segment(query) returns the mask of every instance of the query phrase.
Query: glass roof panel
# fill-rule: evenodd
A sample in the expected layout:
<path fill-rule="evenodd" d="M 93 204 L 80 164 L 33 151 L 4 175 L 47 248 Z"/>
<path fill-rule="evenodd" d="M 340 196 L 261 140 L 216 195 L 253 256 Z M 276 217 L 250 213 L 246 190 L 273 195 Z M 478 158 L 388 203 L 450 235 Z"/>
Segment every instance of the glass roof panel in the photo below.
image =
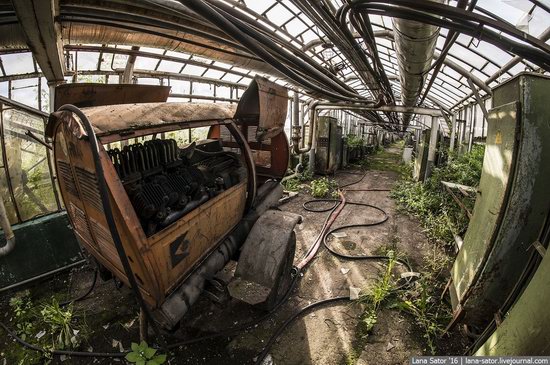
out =
<path fill-rule="evenodd" d="M 365 88 L 364 81 L 357 78 L 357 61 L 348 61 L 336 46 L 327 50 L 317 41 L 324 36 L 319 27 L 301 11 L 308 12 L 308 8 L 300 8 L 298 2 L 290 0 L 220 0 L 231 5 L 249 19 L 257 19 L 262 26 L 270 30 L 269 36 L 275 38 L 282 43 L 288 42 L 300 50 L 311 41 L 316 45 L 307 49 L 307 57 L 331 72 L 337 67 L 337 76 L 362 94 L 370 96 L 370 91 Z M 242 75 L 253 75 L 255 72 L 211 59 L 185 53 L 141 46 L 140 51 L 199 62 L 201 66 L 165 60 L 153 57 L 137 56 L 135 69 L 152 70 L 217 79 L 246 85 L 251 79 Z M 448 60 L 455 63 L 483 81 L 490 76 L 499 72 L 499 68 L 511 60 L 514 56 L 493 45 L 461 33 L 448 54 Z M 525 30 L 533 35 L 538 36 L 548 28 L 550 16 L 545 10 L 535 5 L 532 0 L 478 0 L 476 11 L 487 16 L 491 13 L 515 26 Z M 69 70 L 74 68 L 70 63 L 78 60 L 78 70 L 90 71 L 83 75 L 78 75 L 79 80 L 84 80 L 92 76 L 85 76 L 98 69 L 98 62 L 101 71 L 118 72 L 107 80 L 117 79 L 128 60 L 128 55 L 116 54 L 108 51 L 99 56 L 99 52 L 73 51 L 66 52 L 71 55 Z M 449 104 L 459 100 L 470 91 L 465 77 L 447 66 L 443 66 L 437 76 L 430 95 Z M 386 73 L 391 79 L 391 86 L 396 92 L 395 96 L 399 99 L 399 68 L 393 41 L 385 37 L 377 37 L 376 42 L 382 64 Z M 29 52 L 1 56 L 6 74 L 16 74 L 31 73 L 36 70 Z M 392 30 L 392 17 L 369 14 L 373 30 Z M 441 28 L 437 43 L 438 52 L 440 53 L 449 30 Z M 520 63 L 514 67 L 499 80 L 526 69 L 526 63 Z M 347 0 L 328 0 L 335 9 L 340 8 Z M 139 83 L 156 83 L 161 82 L 156 78 L 139 78 Z M 190 93 L 184 89 L 184 83 L 172 80 L 174 86 L 182 90 L 177 93 Z M 356 39 L 358 45 L 368 52 L 362 39 Z M 117 48 L 130 49 L 130 46 L 109 45 Z M 288 84 L 289 80 L 277 79 L 280 84 Z M 450 0 L 449 5 L 456 6 L 457 0 Z M 550 5 L 550 0 L 539 0 L 545 4 Z M 96 79 L 106 81 L 104 74 Z"/>
<path fill-rule="evenodd" d="M 34 72 L 33 58 L 31 52 L 22 53 L 6 54 L 1 56 L 2 63 L 5 71 L 7 75 L 23 74 L 28 73 Z"/>
<path fill-rule="evenodd" d="M 180 72 L 184 64 L 180 63 L 171 61 L 162 60 L 164 61 L 161 61 L 158 67 L 159 72 L 160 71 L 176 73 Z"/>

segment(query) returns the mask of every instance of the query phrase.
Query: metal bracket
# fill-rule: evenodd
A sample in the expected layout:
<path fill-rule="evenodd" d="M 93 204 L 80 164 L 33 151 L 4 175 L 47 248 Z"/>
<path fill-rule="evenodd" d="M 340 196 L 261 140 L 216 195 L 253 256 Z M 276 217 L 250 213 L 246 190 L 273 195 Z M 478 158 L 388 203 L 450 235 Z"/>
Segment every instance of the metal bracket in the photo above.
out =
<path fill-rule="evenodd" d="M 469 85 L 473 92 L 478 104 L 480 107 L 484 116 L 485 120 L 488 121 L 488 112 L 485 106 L 485 104 L 481 98 L 480 94 L 479 94 L 478 90 L 471 79 L 471 78 L 466 79 L 468 80 Z"/>

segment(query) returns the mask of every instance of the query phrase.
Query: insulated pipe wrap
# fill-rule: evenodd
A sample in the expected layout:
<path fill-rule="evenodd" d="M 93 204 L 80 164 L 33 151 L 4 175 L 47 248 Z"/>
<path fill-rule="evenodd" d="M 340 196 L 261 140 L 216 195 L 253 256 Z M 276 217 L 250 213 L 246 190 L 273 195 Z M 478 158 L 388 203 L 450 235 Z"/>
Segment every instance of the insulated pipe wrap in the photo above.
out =
<path fill-rule="evenodd" d="M 400 74 L 402 105 L 411 107 L 416 106 L 422 90 L 426 75 L 429 71 L 434 54 L 439 33 L 439 27 L 405 19 L 395 18 L 393 20 L 394 37 Z M 412 116 L 411 114 L 403 114 L 403 121 L 404 126 L 408 125 Z M 434 0 L 434 2 L 443 3 L 443 0 Z"/>

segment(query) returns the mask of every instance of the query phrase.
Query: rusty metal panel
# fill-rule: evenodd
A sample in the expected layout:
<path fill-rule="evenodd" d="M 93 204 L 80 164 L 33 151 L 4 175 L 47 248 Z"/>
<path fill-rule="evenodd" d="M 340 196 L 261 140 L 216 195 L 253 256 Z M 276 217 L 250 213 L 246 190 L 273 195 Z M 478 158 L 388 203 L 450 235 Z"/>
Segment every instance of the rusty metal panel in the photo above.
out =
<path fill-rule="evenodd" d="M 148 243 L 157 266 L 165 269 L 161 271 L 162 284 L 167 292 L 172 291 L 196 266 L 199 262 L 217 246 L 218 242 L 230 232 L 243 217 L 246 199 L 246 181 L 233 187 L 222 194 L 210 200 L 189 213 L 181 220 L 164 230 L 149 238 Z"/>
<path fill-rule="evenodd" d="M 256 76 L 241 98 L 235 114 L 235 118 L 248 121 L 250 125 L 257 125 L 256 134 L 256 140 L 259 142 L 272 138 L 283 132 L 287 115 L 288 103 L 288 90 L 282 86 L 272 82 L 265 78 Z"/>
<path fill-rule="evenodd" d="M 454 285 L 457 290 L 459 304 L 464 308 L 464 322 L 482 326 L 491 318 L 511 291 L 527 262 L 532 248 L 543 226 L 550 200 L 548 189 L 550 174 L 550 145 L 546 142 L 550 141 L 550 106 L 547 101 L 547 92 L 550 86 L 550 78 L 534 74 L 522 74 L 495 89 L 493 100 L 496 106 L 490 113 L 487 147 L 480 190 L 474 211 L 474 215 L 464 241 L 464 245 L 454 265 L 452 274 Z"/>
<path fill-rule="evenodd" d="M 128 134 L 134 131 L 142 129 L 148 129 L 154 127 L 173 125 L 177 123 L 185 123 L 205 121 L 208 122 L 216 120 L 227 120 L 232 118 L 235 110 L 235 106 L 216 103 L 203 104 L 189 103 L 145 103 L 136 105 L 137 104 L 114 105 L 83 108 L 82 111 L 88 118 L 92 124 L 95 132 L 98 137 L 102 137 L 113 134 Z M 53 125 L 55 125 L 59 113 L 53 113 L 50 117 L 46 129 L 46 136 L 51 137 Z"/>
<path fill-rule="evenodd" d="M 131 84 L 105 84 L 85 83 L 61 84 L 55 88 L 55 110 L 59 109 L 62 105 L 71 104 L 80 108 L 87 107 L 122 104 L 165 102 L 169 96 L 170 86 L 143 85 Z"/>

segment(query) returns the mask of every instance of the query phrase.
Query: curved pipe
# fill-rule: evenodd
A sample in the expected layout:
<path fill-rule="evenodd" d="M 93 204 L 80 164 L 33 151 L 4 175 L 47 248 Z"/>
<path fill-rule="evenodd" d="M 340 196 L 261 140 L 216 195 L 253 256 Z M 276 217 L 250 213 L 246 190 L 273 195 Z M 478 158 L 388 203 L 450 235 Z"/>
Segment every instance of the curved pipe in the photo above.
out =
<path fill-rule="evenodd" d="M 336 103 L 315 101 L 311 101 L 309 107 L 309 111 L 310 131 L 307 144 L 303 149 L 298 146 L 301 139 L 301 127 L 299 123 L 299 119 L 295 113 L 292 131 L 293 150 L 291 151 L 295 154 L 301 154 L 309 152 L 312 148 L 313 142 L 313 137 L 317 124 L 317 109 L 320 108 L 331 107 L 329 108 L 338 107 L 339 109 L 372 110 L 381 107 L 384 103 L 382 99 L 375 101 L 371 101 L 363 103 L 353 103 L 349 104 L 345 103 Z M 296 103 L 300 104 L 296 94 L 294 101 L 294 114 L 298 109 Z"/>
<path fill-rule="evenodd" d="M 0 197 L 0 224 L 4 233 L 6 240 L 6 244 L 0 248 L 0 257 L 4 256 L 12 252 L 15 247 L 15 236 L 11 227 L 7 214 L 3 200 Z"/>

